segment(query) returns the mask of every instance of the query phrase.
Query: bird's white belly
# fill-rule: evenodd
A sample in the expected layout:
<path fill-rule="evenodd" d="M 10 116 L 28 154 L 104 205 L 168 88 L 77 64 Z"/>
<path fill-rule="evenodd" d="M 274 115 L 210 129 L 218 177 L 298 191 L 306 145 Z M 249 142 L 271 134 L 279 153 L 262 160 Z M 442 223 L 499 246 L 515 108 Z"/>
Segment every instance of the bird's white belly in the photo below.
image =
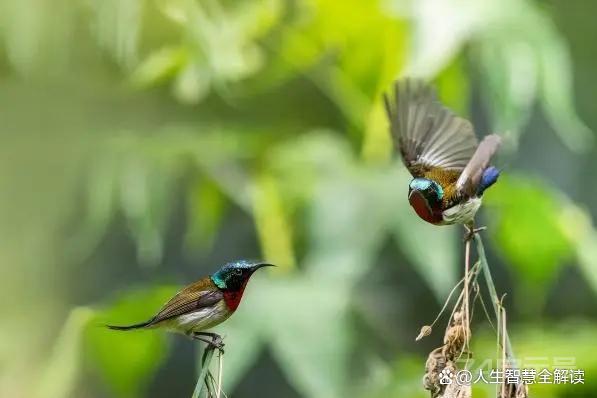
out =
<path fill-rule="evenodd" d="M 472 222 L 476 213 L 481 205 L 481 198 L 475 197 L 461 203 L 450 208 L 446 210 L 442 213 L 443 219 L 443 224 L 466 224 Z"/>
<path fill-rule="evenodd" d="M 227 319 L 232 313 L 227 307 L 223 299 L 212 306 L 204 308 L 185 314 L 179 316 L 168 321 L 168 328 L 183 333 L 196 332 L 205 330 L 215 326 Z"/>

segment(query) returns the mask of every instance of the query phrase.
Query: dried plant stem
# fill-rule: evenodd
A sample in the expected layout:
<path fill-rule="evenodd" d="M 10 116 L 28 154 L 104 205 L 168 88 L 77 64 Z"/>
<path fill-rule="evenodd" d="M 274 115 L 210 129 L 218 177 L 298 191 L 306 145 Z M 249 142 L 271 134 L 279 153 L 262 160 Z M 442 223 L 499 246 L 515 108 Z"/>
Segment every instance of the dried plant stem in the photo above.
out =
<path fill-rule="evenodd" d="M 450 294 L 444 306 L 435 320 L 434 325 L 446 308 L 455 290 L 463 283 L 462 289 L 451 312 L 444 336 L 443 345 L 437 348 L 430 353 L 426 363 L 426 373 L 424 379 L 424 387 L 431 391 L 432 398 L 463 398 L 472 396 L 472 390 L 470 385 L 458 385 L 454 383 L 445 384 L 440 381 L 449 374 L 451 379 L 458 370 L 457 362 L 465 352 L 469 355 L 463 368 L 467 369 L 470 356 L 470 342 L 472 337 L 470 325 L 476 300 L 480 300 L 491 327 L 496 331 L 497 343 L 497 358 L 501 358 L 502 364 L 502 375 L 506 375 L 506 369 L 511 369 L 514 365 L 514 355 L 506 326 L 506 312 L 501 300 L 498 296 L 488 264 L 481 238 L 475 230 L 474 235 L 479 260 L 471 267 L 471 247 L 472 239 L 468 239 L 465 244 L 464 277 L 455 287 Z M 524 384 L 515 385 L 504 383 L 496 388 L 496 394 L 501 398 L 528 398 L 528 390 Z M 478 277 L 482 272 L 492 302 L 497 328 L 493 323 L 483 300 L 478 281 Z M 431 333 L 432 326 L 423 326 L 417 340 Z"/>
<path fill-rule="evenodd" d="M 501 314 L 501 327 L 502 325 L 501 333 L 501 342 L 500 340 L 501 347 L 502 369 L 502 373 L 504 376 L 506 372 L 505 372 L 507 365 L 506 349 L 505 338 L 507 332 L 506 321 L 506 314 L 504 309 L 500 304 Z M 506 393 L 506 384 L 505 382 L 501 384 L 501 391 L 500 393 L 502 398 L 507 398 Z"/>
<path fill-rule="evenodd" d="M 479 234 L 475 234 L 475 239 L 477 246 L 477 252 L 489 294 L 490 294 L 495 316 L 498 321 L 498 348 L 501 348 L 502 370 L 505 375 L 505 368 L 513 369 L 515 366 L 515 357 L 511 342 L 508 333 L 506 325 L 506 311 L 502 304 L 503 299 L 498 296 L 487 260 L 483 243 Z M 528 398 L 528 387 L 522 383 L 515 385 L 509 385 L 504 381 L 499 397 L 506 398 L 514 397 L 519 398 Z"/>
<path fill-rule="evenodd" d="M 216 398 L 220 398 L 222 390 L 222 386 L 223 368 L 223 355 L 222 351 L 219 351 L 218 356 L 219 363 L 218 368 L 218 376 L 217 389 Z"/>
<path fill-rule="evenodd" d="M 481 267 L 491 299 L 494 310 L 495 318 L 499 321 L 501 318 L 502 307 L 501 306 L 501 301 L 497 293 L 485 253 L 483 242 L 479 234 L 475 234 L 475 239 L 477 246 L 477 251 L 481 265 Z M 503 335 L 507 357 L 511 359 L 515 358 L 511 343 L 506 329 Z"/>
<path fill-rule="evenodd" d="M 418 341 L 432 333 L 432 329 L 437 322 L 445 311 L 450 303 L 452 297 L 461 285 L 465 282 L 464 276 L 451 290 L 441 309 L 434 320 L 430 325 L 426 325 L 422 327 L 420 332 L 414 341 Z M 473 280 L 473 285 L 476 285 L 476 280 L 478 276 L 480 263 L 476 263 L 471 269 L 470 274 L 468 280 Z M 463 292 L 461 292 L 450 314 L 449 320 L 448 324 L 452 320 L 454 313 L 458 307 L 463 298 Z"/>
<path fill-rule="evenodd" d="M 471 336 L 470 335 L 470 321 L 469 296 L 470 282 L 469 278 L 470 258 L 470 239 L 467 239 L 465 245 L 465 265 L 464 288 L 463 290 L 464 294 L 463 310 L 464 314 L 465 336 L 465 343 L 463 349 L 468 350 Z"/>
<path fill-rule="evenodd" d="M 192 398 L 199 398 L 203 390 L 203 386 L 208 382 L 207 378 L 209 370 L 209 366 L 213 357 L 214 351 L 213 347 L 208 345 L 205 349 L 203 356 L 202 354 L 201 367 L 201 371 L 197 380 L 197 382 L 193 393 Z"/>
<path fill-rule="evenodd" d="M 222 394 L 223 361 L 223 351 L 218 348 L 218 358 L 219 362 L 218 369 L 218 378 L 217 385 L 214 389 L 214 384 L 215 380 L 209 369 L 216 348 L 210 345 L 207 345 L 202 356 L 201 363 L 201 371 L 197 380 L 192 397 L 193 398 L 199 398 L 203 392 L 204 388 L 207 388 L 207 397 L 215 397 L 219 398 Z M 214 394 L 214 390 L 217 390 L 216 394 Z"/>

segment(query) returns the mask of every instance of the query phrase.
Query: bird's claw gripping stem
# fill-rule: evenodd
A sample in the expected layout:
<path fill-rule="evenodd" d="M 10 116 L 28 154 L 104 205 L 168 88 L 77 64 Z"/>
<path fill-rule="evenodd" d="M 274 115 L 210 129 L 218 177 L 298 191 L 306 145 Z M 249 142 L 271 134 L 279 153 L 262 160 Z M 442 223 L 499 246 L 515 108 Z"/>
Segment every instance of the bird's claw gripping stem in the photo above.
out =
<path fill-rule="evenodd" d="M 484 226 L 475 228 L 473 225 L 466 225 L 465 223 L 464 227 L 466 231 L 463 240 L 465 242 L 471 241 L 477 233 L 486 229 L 488 227 Z"/>
<path fill-rule="evenodd" d="M 215 334 L 210 344 L 214 349 L 218 349 L 223 355 L 224 351 L 223 349 L 225 345 L 223 342 L 223 338 L 219 335 Z"/>
<path fill-rule="evenodd" d="M 215 333 L 199 332 L 193 332 L 191 335 L 192 338 L 198 340 L 205 342 L 208 346 L 208 348 L 215 349 L 219 350 L 221 354 L 224 354 L 224 347 L 225 345 L 221 336 Z"/>

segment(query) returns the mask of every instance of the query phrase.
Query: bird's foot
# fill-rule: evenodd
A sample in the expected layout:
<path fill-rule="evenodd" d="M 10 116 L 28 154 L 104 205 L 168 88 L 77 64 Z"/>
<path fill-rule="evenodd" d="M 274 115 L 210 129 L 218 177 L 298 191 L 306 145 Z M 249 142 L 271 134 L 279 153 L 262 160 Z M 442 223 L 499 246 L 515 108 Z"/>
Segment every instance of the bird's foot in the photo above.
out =
<path fill-rule="evenodd" d="M 208 346 L 208 348 L 217 349 L 222 354 L 224 354 L 224 347 L 225 345 L 221 336 L 215 333 L 201 332 L 193 332 L 191 335 L 192 338 L 205 342 Z"/>
<path fill-rule="evenodd" d="M 214 348 L 215 349 L 219 350 L 221 354 L 224 354 L 224 349 L 225 343 L 224 345 L 223 338 L 219 335 L 215 334 L 211 341 L 210 346 Z"/>
<path fill-rule="evenodd" d="M 468 242 L 472 240 L 476 234 L 480 232 L 481 231 L 486 230 L 487 227 L 485 226 L 474 228 L 476 227 L 470 226 L 465 224 L 464 227 L 466 231 L 464 235 L 463 242 Z"/>

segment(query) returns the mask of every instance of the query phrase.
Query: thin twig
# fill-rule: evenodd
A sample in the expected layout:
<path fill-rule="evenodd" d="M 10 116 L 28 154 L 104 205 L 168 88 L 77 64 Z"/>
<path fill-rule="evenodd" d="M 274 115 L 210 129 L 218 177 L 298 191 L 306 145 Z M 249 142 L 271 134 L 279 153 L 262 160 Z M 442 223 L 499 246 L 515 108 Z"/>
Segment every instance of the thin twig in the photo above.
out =
<path fill-rule="evenodd" d="M 452 297 L 452 296 L 459 286 L 464 282 L 464 278 L 462 278 L 454 287 L 449 294 L 444 304 L 444 305 L 430 326 L 433 327 L 435 324 L 439 319 L 447 307 Z"/>
<path fill-rule="evenodd" d="M 480 289 L 478 283 L 477 286 L 479 288 L 478 295 L 479 302 L 480 302 L 485 315 L 492 329 L 497 333 L 496 327 L 495 326 L 492 320 L 486 305 L 483 297 L 480 293 Z"/>
<path fill-rule="evenodd" d="M 208 371 L 208 373 L 205 379 L 205 385 L 207 389 L 206 396 L 209 398 L 214 398 L 214 392 L 213 394 L 214 388 L 215 380 L 213 375 L 211 371 Z"/>
<path fill-rule="evenodd" d="M 506 313 L 504 308 L 500 302 L 501 320 L 501 325 L 502 327 L 501 332 L 501 336 L 502 342 L 501 340 L 502 350 L 501 354 L 502 362 L 502 373 L 504 380 L 501 385 L 501 398 L 506 398 L 506 393 L 505 389 L 506 383 L 505 384 L 506 362 L 506 345 L 504 340 L 505 338 L 507 329 L 506 324 Z"/>
<path fill-rule="evenodd" d="M 463 305 L 464 313 L 464 322 L 465 342 L 463 346 L 468 352 L 470 347 L 469 344 L 471 336 L 470 321 L 469 302 L 469 296 L 470 282 L 469 278 L 470 258 L 470 239 L 467 239 L 465 245 L 465 278 L 464 289 L 464 301 Z"/>
<path fill-rule="evenodd" d="M 219 351 L 218 355 L 219 363 L 218 374 L 217 391 L 216 398 L 220 398 L 222 390 L 222 386 L 223 368 L 223 355 L 222 351 Z"/>
<path fill-rule="evenodd" d="M 464 295 L 465 289 L 463 289 L 458 297 L 458 298 L 453 308 L 450 316 L 448 320 L 448 324 L 447 328 L 449 328 L 452 321 L 455 313 L 462 304 L 461 303 L 464 297 Z M 478 266 L 476 269 L 474 266 L 470 273 L 469 278 L 470 279 L 474 276 L 478 275 L 479 270 Z M 460 284 L 465 282 L 465 278 L 464 278 L 455 286 L 455 290 Z"/>
<path fill-rule="evenodd" d="M 420 333 L 418 335 L 415 339 L 415 341 L 418 341 L 425 337 L 430 335 L 432 333 L 432 329 L 437 322 L 440 318 L 446 309 L 451 299 L 453 294 L 457 289 L 464 281 L 463 277 L 454 287 L 451 291 L 446 299 L 442 308 L 437 315 L 433 322 L 429 325 L 424 325 L 421 329 Z M 459 302 L 460 298 L 459 298 L 457 303 Z M 451 314 L 450 318 L 453 316 Z"/>
<path fill-rule="evenodd" d="M 219 366 L 217 388 L 215 379 L 209 368 L 216 348 L 211 345 L 207 345 L 204 350 L 201 361 L 201 370 L 191 398 L 199 398 L 204 390 L 204 387 L 207 388 L 207 397 L 215 397 L 220 398 L 222 393 L 223 361 L 223 353 L 221 349 L 218 349 Z M 217 390 L 217 395 L 214 395 L 214 390 Z"/>
<path fill-rule="evenodd" d="M 202 356 L 201 366 L 201 370 L 193 393 L 192 398 L 199 398 L 203 390 L 203 387 L 208 381 L 209 366 L 213 357 L 214 352 L 214 348 L 208 344 L 205 349 L 204 353 Z"/>

